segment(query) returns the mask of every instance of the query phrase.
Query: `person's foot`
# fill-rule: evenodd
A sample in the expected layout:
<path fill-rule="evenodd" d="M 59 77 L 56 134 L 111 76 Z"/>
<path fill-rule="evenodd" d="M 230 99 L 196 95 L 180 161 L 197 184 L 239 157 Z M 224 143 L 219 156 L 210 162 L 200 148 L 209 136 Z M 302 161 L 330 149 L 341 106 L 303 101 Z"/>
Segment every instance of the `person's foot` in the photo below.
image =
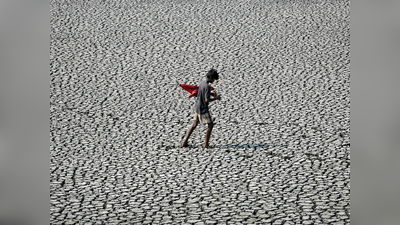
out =
<path fill-rule="evenodd" d="M 214 147 L 207 145 L 203 145 L 203 149 L 213 149 Z"/>
<path fill-rule="evenodd" d="M 188 147 L 189 145 L 188 146 L 187 142 L 184 142 L 182 145 L 182 147 Z"/>

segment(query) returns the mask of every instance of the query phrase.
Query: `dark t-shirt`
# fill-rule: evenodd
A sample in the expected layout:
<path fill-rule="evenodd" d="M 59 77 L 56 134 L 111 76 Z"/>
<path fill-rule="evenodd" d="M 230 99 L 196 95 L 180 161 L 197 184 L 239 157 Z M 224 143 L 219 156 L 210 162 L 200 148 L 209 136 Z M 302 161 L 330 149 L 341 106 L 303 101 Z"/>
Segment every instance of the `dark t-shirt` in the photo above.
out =
<path fill-rule="evenodd" d="M 208 107 L 208 103 L 205 102 L 205 97 L 210 98 L 210 94 L 211 90 L 209 85 L 208 85 L 206 81 L 202 81 L 199 86 L 199 88 L 197 96 L 197 100 L 195 106 L 195 110 L 198 114 L 202 114 L 210 112 L 209 111 Z"/>

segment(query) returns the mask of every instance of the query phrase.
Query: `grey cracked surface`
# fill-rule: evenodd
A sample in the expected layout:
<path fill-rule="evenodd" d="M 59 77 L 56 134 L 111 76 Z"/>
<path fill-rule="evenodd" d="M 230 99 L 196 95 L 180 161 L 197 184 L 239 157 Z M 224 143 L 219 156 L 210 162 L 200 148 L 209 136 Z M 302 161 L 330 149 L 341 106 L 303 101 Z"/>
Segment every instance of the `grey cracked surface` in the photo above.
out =
<path fill-rule="evenodd" d="M 82 2 L 50 1 L 50 8 L 50 161 L 50 224 L 155 224 L 159 223 L 214 224 L 350 224 L 350 9 L 348 1 L 313 2 L 309 1 L 164 1 L 106 1 Z M 212 84 L 222 96 L 221 101 L 211 103 L 210 109 L 216 120 L 210 142 L 214 149 L 202 150 L 200 146 L 204 143 L 206 126 L 200 124 L 189 141 L 190 148 L 179 147 L 193 119 L 194 98 L 188 100 L 188 93 L 177 89 L 176 82 L 197 85 L 211 66 L 219 70 L 222 81 L 221 85 Z"/>

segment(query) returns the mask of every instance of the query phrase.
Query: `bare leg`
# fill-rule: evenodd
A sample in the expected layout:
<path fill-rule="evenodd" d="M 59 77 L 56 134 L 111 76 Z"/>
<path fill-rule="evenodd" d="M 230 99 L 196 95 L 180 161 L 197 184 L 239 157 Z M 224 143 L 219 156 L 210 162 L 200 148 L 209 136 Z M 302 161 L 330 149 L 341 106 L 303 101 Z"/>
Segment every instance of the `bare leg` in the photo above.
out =
<path fill-rule="evenodd" d="M 208 128 L 206 132 L 206 137 L 205 141 L 204 148 L 209 148 L 209 141 L 213 127 L 213 123 L 211 122 L 212 123 L 208 123 Z"/>
<path fill-rule="evenodd" d="M 187 135 L 182 145 L 182 147 L 186 147 L 188 146 L 187 144 L 188 140 L 190 137 L 193 131 L 197 127 L 198 123 L 198 122 L 199 121 L 195 120 L 191 127 L 189 129 L 187 133 Z"/>

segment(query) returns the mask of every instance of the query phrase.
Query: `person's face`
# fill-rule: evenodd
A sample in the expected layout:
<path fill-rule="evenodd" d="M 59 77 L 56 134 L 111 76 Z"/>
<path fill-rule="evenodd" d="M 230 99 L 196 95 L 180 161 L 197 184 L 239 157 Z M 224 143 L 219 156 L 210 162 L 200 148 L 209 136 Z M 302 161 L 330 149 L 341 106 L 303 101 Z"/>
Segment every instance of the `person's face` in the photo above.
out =
<path fill-rule="evenodd" d="M 210 81 L 212 83 L 216 80 L 213 78 L 211 78 Z"/>

